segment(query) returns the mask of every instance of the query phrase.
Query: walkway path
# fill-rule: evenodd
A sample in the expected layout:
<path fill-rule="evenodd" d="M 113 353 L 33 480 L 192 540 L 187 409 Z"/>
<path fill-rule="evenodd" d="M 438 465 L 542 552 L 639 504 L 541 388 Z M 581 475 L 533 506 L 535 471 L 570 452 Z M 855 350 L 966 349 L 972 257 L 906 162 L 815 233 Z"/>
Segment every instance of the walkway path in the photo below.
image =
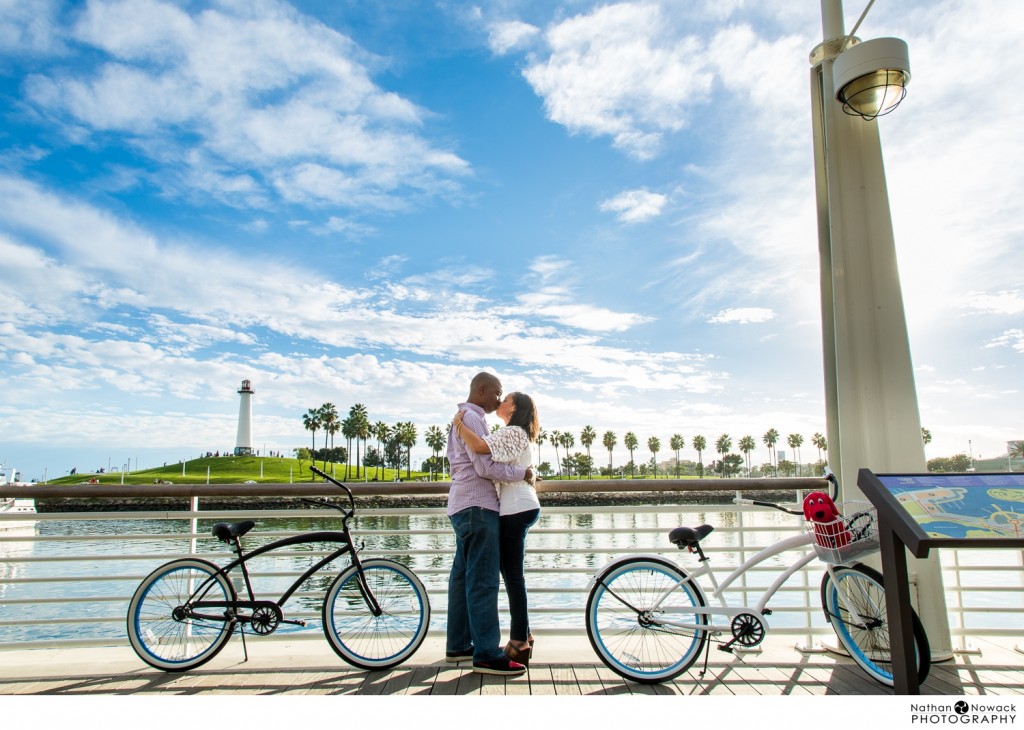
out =
<path fill-rule="evenodd" d="M 286 642 L 252 639 L 248 641 L 249 661 L 243 662 L 242 645 L 236 638 L 211 663 L 187 674 L 166 673 L 146 667 L 128 647 L 23 650 L 0 652 L 0 695 L 262 695 L 289 694 L 424 695 L 618 695 L 630 694 L 685 695 L 890 695 L 892 691 L 868 678 L 850 659 L 829 653 L 802 653 L 793 648 L 793 637 L 771 637 L 760 652 L 731 656 L 712 649 L 707 676 L 699 676 L 699 664 L 674 682 L 649 686 L 624 681 L 598 662 L 585 636 L 538 636 L 537 656 L 527 675 L 513 679 L 473 674 L 469 664 L 451 665 L 437 659 L 443 656 L 443 640 L 432 636 L 408 663 L 388 672 L 363 672 L 350 667 L 333 654 L 322 639 Z M 942 695 L 1024 695 L 1024 654 L 981 641 L 983 653 L 957 655 L 952 661 L 935 664 L 921 694 Z"/>

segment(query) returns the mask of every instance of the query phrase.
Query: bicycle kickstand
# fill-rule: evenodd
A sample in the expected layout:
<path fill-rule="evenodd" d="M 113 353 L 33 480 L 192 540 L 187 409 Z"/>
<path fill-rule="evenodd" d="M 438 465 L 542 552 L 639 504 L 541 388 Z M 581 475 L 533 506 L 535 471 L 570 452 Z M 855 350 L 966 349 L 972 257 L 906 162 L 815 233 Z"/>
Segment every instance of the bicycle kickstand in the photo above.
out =
<path fill-rule="evenodd" d="M 708 639 L 705 646 L 705 655 L 703 668 L 700 670 L 699 674 L 700 678 L 703 678 L 707 672 L 708 668 L 708 665 L 711 641 Z"/>
<path fill-rule="evenodd" d="M 244 627 L 244 623 L 239 623 L 238 626 L 241 635 L 243 647 L 244 662 L 247 662 L 248 660 L 247 648 L 246 643 Z"/>

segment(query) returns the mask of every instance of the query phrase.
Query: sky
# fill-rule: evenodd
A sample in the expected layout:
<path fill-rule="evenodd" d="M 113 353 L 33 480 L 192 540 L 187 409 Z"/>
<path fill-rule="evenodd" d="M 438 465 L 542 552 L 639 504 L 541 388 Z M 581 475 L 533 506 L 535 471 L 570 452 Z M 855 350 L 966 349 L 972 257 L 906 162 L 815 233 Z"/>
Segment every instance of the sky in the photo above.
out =
<path fill-rule="evenodd" d="M 621 437 L 634 430 L 645 461 L 647 437 L 658 436 L 666 459 L 670 435 L 705 438 L 755 436 L 755 464 L 769 460 L 760 438 L 769 429 L 804 435 L 803 461 L 814 460 L 811 435 L 826 431 L 807 55 L 822 39 L 817 0 L 674 0 L 598 3 L 581 0 L 368 3 L 351 0 L 102 0 L 79 2 L 0 0 L 0 459 L 29 480 L 122 465 L 145 468 L 234 447 L 241 380 L 252 380 L 254 448 L 287 453 L 312 441 L 300 418 L 312 406 L 365 404 L 372 422 L 414 421 L 421 435 L 413 464 L 430 455 L 421 434 L 449 421 L 476 371 L 495 371 L 505 388 L 533 395 L 545 429 L 578 433 L 587 424 L 598 430 L 595 462 L 606 463 L 599 434 L 617 432 L 616 465 L 629 459 Z M 1024 206 L 1024 97 L 1005 83 L 1024 76 L 1018 29 L 1024 10 L 1015 0 L 878 0 L 857 32 L 861 38 L 900 36 L 910 48 L 912 76 L 905 101 L 880 127 L 922 424 L 934 436 L 926 455 L 996 457 L 1023 434 L 1024 275 L 1018 261 Z M 864 7 L 847 2 L 847 30 Z"/>

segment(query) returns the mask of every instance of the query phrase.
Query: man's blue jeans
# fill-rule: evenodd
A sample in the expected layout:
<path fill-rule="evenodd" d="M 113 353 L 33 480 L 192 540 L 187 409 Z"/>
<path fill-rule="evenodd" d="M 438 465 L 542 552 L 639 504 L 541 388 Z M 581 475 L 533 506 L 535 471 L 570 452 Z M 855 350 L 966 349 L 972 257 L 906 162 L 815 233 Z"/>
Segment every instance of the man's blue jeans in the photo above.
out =
<path fill-rule="evenodd" d="M 498 604 L 500 557 L 500 525 L 498 512 L 472 506 L 449 517 L 456 536 L 456 551 L 450 575 L 448 592 L 447 652 L 458 652 L 473 647 L 473 662 L 489 662 L 504 656 L 500 643 L 500 630 L 498 618 Z"/>

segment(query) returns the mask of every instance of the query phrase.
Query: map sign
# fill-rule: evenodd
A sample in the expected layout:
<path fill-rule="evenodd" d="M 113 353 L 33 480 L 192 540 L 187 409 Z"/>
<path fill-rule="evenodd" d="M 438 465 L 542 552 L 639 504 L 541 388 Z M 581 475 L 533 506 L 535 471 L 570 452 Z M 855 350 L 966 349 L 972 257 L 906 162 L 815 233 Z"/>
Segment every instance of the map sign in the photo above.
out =
<path fill-rule="evenodd" d="M 875 475 L 906 512 L 931 537 L 962 539 L 1009 538 L 1024 538 L 1024 474 Z"/>

